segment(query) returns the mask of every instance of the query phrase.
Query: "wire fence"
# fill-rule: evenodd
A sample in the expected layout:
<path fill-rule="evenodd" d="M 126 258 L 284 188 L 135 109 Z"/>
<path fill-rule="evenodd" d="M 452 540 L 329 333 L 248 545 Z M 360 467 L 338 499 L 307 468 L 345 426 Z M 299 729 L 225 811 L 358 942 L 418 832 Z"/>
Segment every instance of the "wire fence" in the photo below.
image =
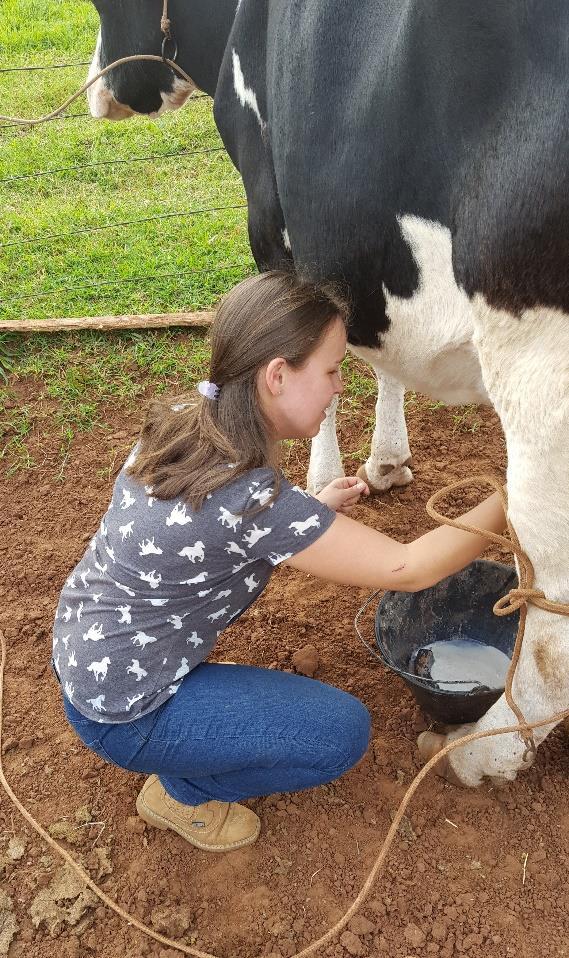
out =
<path fill-rule="evenodd" d="M 56 196 L 58 189 L 69 191 L 69 181 L 74 180 L 81 187 L 84 176 L 96 177 L 106 172 L 121 171 L 134 182 L 137 170 L 148 164 L 153 169 L 175 163 L 175 181 L 186 178 L 190 195 L 199 180 L 198 174 L 185 164 L 227 156 L 212 122 L 211 131 L 218 143 L 201 147 L 146 151 L 130 156 L 90 159 L 88 155 L 92 118 L 88 110 L 52 118 L 49 122 L 62 123 L 62 139 L 68 121 L 86 121 L 85 162 L 49 165 L 0 177 L 0 192 L 13 204 L 14 216 L 8 222 L 8 238 L 0 242 L 3 259 L 0 269 L 0 318 L 30 318 L 35 314 L 49 316 L 49 305 L 53 303 L 52 315 L 76 315 L 75 302 L 97 315 L 97 303 L 116 296 L 120 314 L 141 312 L 141 300 L 147 303 L 148 311 L 155 311 L 163 293 L 165 311 L 188 308 L 187 293 L 194 285 L 199 289 L 219 285 L 221 293 L 233 274 L 243 275 L 255 269 L 248 245 L 236 244 L 233 256 L 226 243 L 220 243 L 220 257 L 216 260 L 214 253 L 220 234 L 231 236 L 237 228 L 231 214 L 246 210 L 244 191 L 239 183 L 242 202 L 217 202 L 167 210 L 142 216 L 109 218 L 108 212 L 101 208 L 99 224 L 92 221 L 92 211 L 76 206 L 74 229 L 28 232 L 29 217 L 19 214 L 34 203 L 34 183 L 42 190 L 41 196 Z M 136 260 L 142 231 L 168 221 L 180 224 L 190 219 L 200 222 L 196 231 L 204 248 L 197 252 L 206 265 L 195 264 L 195 257 L 190 255 L 187 269 L 180 261 L 179 248 L 168 261 Z M 91 275 L 77 276 L 75 263 L 69 270 L 68 261 L 76 259 L 89 265 L 89 252 L 83 244 L 92 234 L 119 235 L 124 257 L 113 261 L 112 277 L 95 275 L 107 269 L 106 261 L 97 262 Z M 90 61 L 1 67 L 0 74 L 23 74 L 87 67 Z M 236 176 L 227 158 L 230 180 L 217 182 L 215 199 L 236 193 Z M 20 144 L 30 129 L 6 122 L 0 126 L 0 132 L 17 127 L 12 139 L 0 138 L 0 145 L 12 142 Z M 188 130 L 192 129 L 192 103 L 210 98 L 205 93 L 195 93 L 180 113 L 186 114 Z M 152 198 L 145 194 L 138 205 L 152 205 Z M 161 252 L 167 242 L 162 234 L 156 248 Z M 116 138 L 109 136 L 109 146 L 118 153 Z M 30 263 L 31 271 L 27 276 L 21 266 Z M 207 221 L 212 223 L 212 236 L 207 236 Z M 36 139 L 41 133 L 41 126 L 33 131 Z M 128 309 L 128 296 L 132 294 L 132 309 Z M 85 216 L 92 222 L 81 225 L 81 219 Z M 125 136 L 125 148 L 129 148 L 129 137 Z M 16 195 L 20 197 L 21 205 L 13 200 Z M 37 148 L 29 153 L 37 158 Z M 176 289 L 181 299 L 176 303 Z M 17 282 L 13 277 L 17 265 Z M 243 233 L 244 219 L 239 228 Z"/>
<path fill-rule="evenodd" d="M 90 61 L 77 61 L 79 62 L 56 64 L 34 65 L 24 65 L 0 68 L 0 74 L 19 72 L 32 72 L 56 70 L 88 66 L 90 65 Z"/>
<path fill-rule="evenodd" d="M 153 154 L 140 157 L 132 157 L 128 159 L 119 159 L 93 162 L 23 174 L 0 178 L 0 184 L 7 183 L 13 183 L 26 179 L 33 179 L 52 175 L 102 167 L 118 166 L 150 161 L 158 161 L 178 157 L 201 155 L 224 151 L 224 147 L 212 147 L 196 150 L 187 150 L 158 154 Z"/>

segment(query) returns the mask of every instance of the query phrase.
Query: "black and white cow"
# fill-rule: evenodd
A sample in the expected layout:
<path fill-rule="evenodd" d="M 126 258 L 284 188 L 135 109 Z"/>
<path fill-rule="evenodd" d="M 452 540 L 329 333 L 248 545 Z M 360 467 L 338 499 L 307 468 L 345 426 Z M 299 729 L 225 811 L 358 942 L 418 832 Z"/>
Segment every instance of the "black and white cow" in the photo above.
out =
<path fill-rule="evenodd" d="M 228 152 L 243 177 L 248 201 L 250 242 L 258 266 L 269 269 L 289 259 L 302 274 L 346 282 L 354 303 L 351 350 L 371 363 L 380 381 L 377 425 L 366 475 L 374 486 L 411 480 L 400 383 L 451 403 L 490 401 L 498 412 L 507 441 L 510 518 L 536 570 L 536 584 L 550 599 L 569 603 L 569 86 L 569 4 L 562 0 L 306 0 L 171 0 L 169 12 L 182 66 L 199 87 L 214 96 L 215 119 Z M 569 620 L 531 606 L 513 693 L 528 721 L 543 718 L 569 705 Z M 190 91 L 162 64 L 126 65 L 97 84 L 90 96 L 92 114 L 112 118 L 135 111 L 150 114 L 180 105 Z M 125 54 L 159 52 L 161 0 L 95 0 L 102 26 L 93 68 Z M 476 786 L 484 775 L 513 779 L 523 764 L 524 744 L 512 735 L 479 741 L 453 753 L 450 766 L 463 783 Z M 331 412 L 314 444 L 309 476 L 313 489 L 342 472 Z M 480 730 L 515 723 L 503 696 L 476 726 Z M 536 731 L 540 743 L 552 726 Z"/>

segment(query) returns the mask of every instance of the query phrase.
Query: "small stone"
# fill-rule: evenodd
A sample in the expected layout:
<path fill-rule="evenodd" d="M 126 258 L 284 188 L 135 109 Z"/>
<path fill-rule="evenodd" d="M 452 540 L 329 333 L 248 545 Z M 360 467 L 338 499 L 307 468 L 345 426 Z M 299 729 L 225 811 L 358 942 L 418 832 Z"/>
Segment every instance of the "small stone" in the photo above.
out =
<path fill-rule="evenodd" d="M 340 940 L 341 943 L 348 953 L 353 956 L 360 956 L 364 954 L 364 948 L 359 938 L 351 931 L 347 930 L 341 935 Z"/>
<path fill-rule="evenodd" d="M 10 860 L 14 862 L 19 860 L 24 856 L 26 849 L 26 843 L 21 837 L 11 837 L 8 844 L 7 855 Z"/>
<path fill-rule="evenodd" d="M 18 739 L 13 737 L 7 737 L 4 742 L 2 750 L 4 754 L 18 747 Z"/>
<path fill-rule="evenodd" d="M 376 926 L 368 919 L 362 915 L 357 915 L 349 922 L 349 928 L 355 935 L 366 935 L 376 931 Z"/>
<path fill-rule="evenodd" d="M 146 824 L 140 817 L 136 816 L 131 816 L 126 819 L 125 826 L 128 831 L 135 834 L 144 834 L 146 828 Z"/>
<path fill-rule="evenodd" d="M 317 651 L 315 647 L 311 645 L 306 645 L 294 653 L 292 657 L 292 663 L 296 671 L 301 674 L 312 677 L 318 668 L 320 663 L 320 659 Z"/>
<path fill-rule="evenodd" d="M 425 935 L 415 923 L 411 922 L 406 927 L 404 931 L 404 936 L 407 943 L 416 948 L 421 948 L 424 946 L 426 939 Z"/>
<path fill-rule="evenodd" d="M 192 918 L 188 909 L 183 907 L 169 906 L 161 906 L 152 910 L 150 918 L 152 927 L 159 933 L 172 938 L 179 938 L 185 934 L 190 926 Z"/>

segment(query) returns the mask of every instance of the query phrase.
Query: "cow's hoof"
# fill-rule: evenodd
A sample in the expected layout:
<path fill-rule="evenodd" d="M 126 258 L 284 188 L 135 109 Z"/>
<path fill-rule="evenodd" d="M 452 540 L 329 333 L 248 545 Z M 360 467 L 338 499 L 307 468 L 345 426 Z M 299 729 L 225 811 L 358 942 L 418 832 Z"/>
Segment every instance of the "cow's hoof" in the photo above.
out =
<path fill-rule="evenodd" d="M 418 736 L 417 743 L 420 754 L 424 761 L 427 762 L 438 754 L 448 743 L 447 736 L 435 733 L 431 731 L 425 731 Z M 464 786 L 450 765 L 448 755 L 445 755 L 434 767 L 435 773 L 452 784 L 463 788 Z"/>
<path fill-rule="evenodd" d="M 373 481 L 370 481 L 365 465 L 362 465 L 357 471 L 356 475 L 367 484 L 371 495 L 378 495 L 387 491 L 391 488 L 405 486 L 413 481 L 413 475 L 410 468 L 407 465 L 395 466 Z"/>

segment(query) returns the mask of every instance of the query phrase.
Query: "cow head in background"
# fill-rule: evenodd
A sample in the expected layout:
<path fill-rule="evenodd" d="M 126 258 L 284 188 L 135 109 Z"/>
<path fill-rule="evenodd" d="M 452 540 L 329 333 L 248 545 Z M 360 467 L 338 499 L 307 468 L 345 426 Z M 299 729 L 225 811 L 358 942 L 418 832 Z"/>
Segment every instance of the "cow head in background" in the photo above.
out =
<path fill-rule="evenodd" d="M 119 66 L 93 84 L 87 92 L 90 111 L 95 118 L 119 120 L 138 114 L 154 116 L 181 107 L 197 87 L 213 95 L 226 42 L 232 25 L 236 7 L 234 0 L 218 0 L 212 12 L 210 0 L 170 0 L 168 9 L 173 39 L 178 48 L 177 61 L 194 82 L 188 83 L 164 63 L 145 61 L 133 62 Z M 163 0 L 93 0 L 100 17 L 100 30 L 88 77 L 92 77 L 115 60 L 137 54 L 161 54 L 163 37 L 161 26 Z M 166 55 L 171 57 L 174 45 L 168 47 Z"/>

